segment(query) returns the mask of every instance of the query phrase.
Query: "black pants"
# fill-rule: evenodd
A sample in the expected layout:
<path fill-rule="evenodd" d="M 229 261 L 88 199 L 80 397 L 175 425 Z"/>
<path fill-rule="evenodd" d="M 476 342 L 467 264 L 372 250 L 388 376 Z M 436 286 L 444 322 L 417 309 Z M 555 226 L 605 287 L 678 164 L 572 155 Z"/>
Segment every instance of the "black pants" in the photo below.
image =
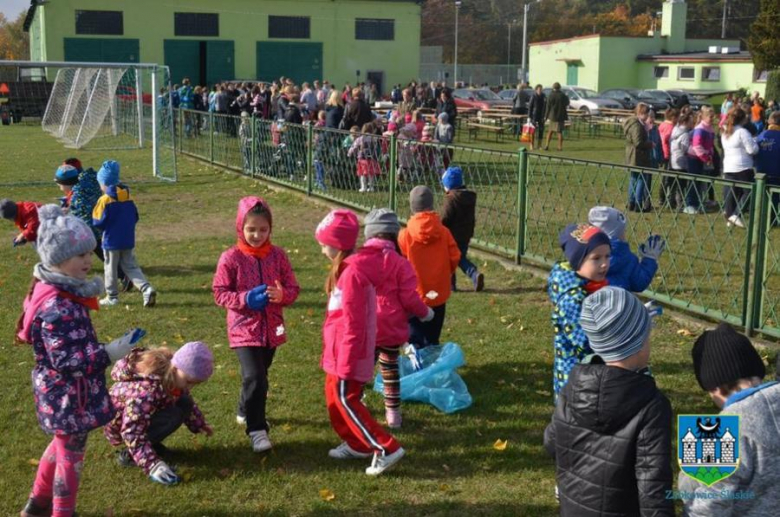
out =
<path fill-rule="evenodd" d="M 730 185 L 723 186 L 724 207 L 724 211 L 727 218 L 733 215 L 741 216 L 744 210 L 749 208 L 750 190 Z M 754 173 L 753 169 L 748 169 L 735 173 L 724 173 L 725 180 L 735 180 L 752 182 L 754 178 Z"/>
<path fill-rule="evenodd" d="M 194 406 L 194 402 L 190 396 L 184 395 L 179 398 L 174 406 L 158 411 L 152 417 L 147 433 L 148 438 L 152 445 L 156 445 L 161 443 L 169 436 L 181 427 L 191 414 Z"/>
<path fill-rule="evenodd" d="M 423 322 L 416 318 L 409 319 L 410 333 L 409 342 L 417 348 L 423 348 L 430 345 L 438 345 L 442 329 L 446 311 L 446 304 L 433 308 L 434 316 L 432 320 L 428 322 Z"/>
<path fill-rule="evenodd" d="M 246 434 L 256 431 L 268 430 L 268 425 L 266 419 L 266 404 L 268 388 L 268 371 L 272 364 L 275 353 L 275 348 L 253 346 L 255 347 L 241 347 L 235 349 L 241 366 L 242 386 L 238 410 L 238 414 L 246 418 Z"/>

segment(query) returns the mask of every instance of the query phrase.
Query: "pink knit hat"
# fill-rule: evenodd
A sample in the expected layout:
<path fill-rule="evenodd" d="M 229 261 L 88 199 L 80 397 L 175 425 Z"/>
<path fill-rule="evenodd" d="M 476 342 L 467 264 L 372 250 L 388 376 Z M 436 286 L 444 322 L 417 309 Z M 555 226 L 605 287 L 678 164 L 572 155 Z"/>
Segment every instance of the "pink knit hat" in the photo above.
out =
<path fill-rule="evenodd" d="M 337 209 L 330 212 L 319 224 L 316 229 L 315 234 L 316 240 L 322 244 L 330 246 L 339 250 L 347 251 L 355 248 L 359 233 L 359 222 L 357 217 L 352 211 L 345 209 Z"/>
<path fill-rule="evenodd" d="M 172 359 L 172 364 L 184 373 L 192 380 L 200 382 L 206 381 L 213 374 L 213 355 L 207 346 L 201 342 L 189 342 L 184 345 L 175 352 Z"/>

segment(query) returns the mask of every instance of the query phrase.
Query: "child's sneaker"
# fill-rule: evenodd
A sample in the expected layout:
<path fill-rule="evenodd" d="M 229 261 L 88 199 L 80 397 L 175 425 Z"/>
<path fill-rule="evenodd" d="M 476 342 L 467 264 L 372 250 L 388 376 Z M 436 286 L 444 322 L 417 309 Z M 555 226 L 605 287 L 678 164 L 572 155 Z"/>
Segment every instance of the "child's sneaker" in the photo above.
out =
<path fill-rule="evenodd" d="M 375 453 L 371 465 L 366 470 L 366 474 L 370 476 L 377 476 L 394 467 L 405 454 L 404 448 L 399 448 L 397 451 L 389 455 L 382 455 L 379 453 Z"/>
<path fill-rule="evenodd" d="M 340 445 L 335 448 L 330 450 L 328 454 L 330 458 L 339 459 L 363 459 L 371 457 L 372 453 L 363 453 L 355 450 L 350 447 L 346 442 L 342 442 Z"/>
<path fill-rule="evenodd" d="M 402 422 L 402 417 L 400 409 L 386 409 L 386 421 L 389 428 L 396 429 L 401 428 Z"/>
<path fill-rule="evenodd" d="M 46 505 L 32 498 L 30 498 L 23 509 L 20 514 L 21 517 L 37 517 L 50 516 L 52 513 L 52 505 L 50 500 Z"/>
<path fill-rule="evenodd" d="M 240 425 L 245 425 L 246 423 L 246 417 L 241 415 L 236 415 L 236 423 Z"/>
<path fill-rule="evenodd" d="M 119 304 L 119 302 L 118 298 L 106 296 L 106 297 L 102 299 L 99 301 L 99 305 L 102 306 L 106 307 L 115 306 Z"/>
<path fill-rule="evenodd" d="M 147 285 L 143 292 L 143 307 L 151 307 L 155 306 L 156 302 L 156 292 L 151 285 Z"/>
<path fill-rule="evenodd" d="M 481 292 L 484 288 L 484 275 L 478 272 L 473 275 L 472 280 L 475 293 L 476 292 Z"/>
<path fill-rule="evenodd" d="M 252 447 L 254 452 L 258 453 L 267 451 L 271 449 L 272 447 L 267 431 L 263 430 L 259 431 L 254 431 L 248 434 L 252 443 Z"/>

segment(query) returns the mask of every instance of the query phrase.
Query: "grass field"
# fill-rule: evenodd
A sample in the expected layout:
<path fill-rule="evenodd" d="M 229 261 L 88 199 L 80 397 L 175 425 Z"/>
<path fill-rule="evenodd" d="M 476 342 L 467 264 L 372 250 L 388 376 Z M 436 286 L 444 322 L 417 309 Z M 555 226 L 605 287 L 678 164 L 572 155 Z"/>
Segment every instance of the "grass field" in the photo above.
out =
<path fill-rule="evenodd" d="M 363 475 L 364 462 L 342 463 L 327 459 L 327 450 L 339 442 L 329 426 L 323 395 L 324 377 L 318 366 L 321 345 L 319 335 L 326 302 L 322 287 L 327 265 L 312 236 L 314 227 L 329 207 L 184 157 L 179 160 L 179 183 L 171 184 L 151 180 L 148 156 L 141 152 L 83 152 L 77 153 L 84 163 L 96 167 L 107 157 L 121 161 L 123 178 L 132 186 L 141 215 L 137 249 L 140 264 L 159 291 L 158 307 L 144 311 L 139 293 L 124 294 L 119 307 L 94 313 L 93 320 L 100 339 L 105 342 L 138 325 L 148 331 L 147 344 L 176 346 L 195 339 L 209 343 L 216 355 L 216 374 L 193 393 L 216 432 L 212 438 L 195 437 L 183 429 L 166 442 L 176 451 L 172 461 L 188 481 L 170 489 L 153 484 L 139 470 L 118 467 L 110 447 L 100 431 L 91 434 L 79 498 L 80 516 L 418 515 L 555 516 L 554 465 L 542 448 L 542 434 L 552 412 L 551 394 L 552 332 L 543 279 L 506 269 L 493 260 L 479 259 L 488 286 L 484 293 L 457 292 L 451 299 L 443 338 L 462 344 L 468 364 L 460 371 L 474 398 L 473 407 L 454 415 L 444 415 L 429 406 L 405 404 L 403 429 L 396 434 L 409 453 L 396 471 L 374 480 Z M 275 210 L 274 242 L 287 249 L 302 288 L 300 299 L 285 313 L 290 341 L 280 349 L 271 372 L 269 415 L 275 448 L 267 455 L 253 455 L 243 431 L 233 420 L 239 387 L 238 362 L 227 346 L 224 311 L 214 305 L 209 285 L 219 254 L 233 243 L 235 210 L 239 197 L 250 194 L 264 196 Z M 49 441 L 36 424 L 30 381 L 33 358 L 29 347 L 12 345 L 12 334 L 37 256 L 31 247 L 11 248 L 14 231 L 3 221 L 0 280 L 0 394 L 0 466 L 0 515 L 11 515 L 23 506 L 35 475 L 35 463 Z M 72 153 L 34 127 L 1 127 L 0 197 L 51 202 L 60 194 L 50 179 L 57 164 Z M 692 372 L 690 350 L 694 337 L 669 317 L 662 317 L 654 334 L 652 366 L 659 385 L 671 400 L 676 413 L 715 412 L 715 408 L 698 388 Z M 382 409 L 381 397 L 370 391 L 366 402 L 378 416 Z M 505 451 L 492 447 L 498 439 L 509 441 Z M 322 498 L 323 489 L 335 497 Z"/>

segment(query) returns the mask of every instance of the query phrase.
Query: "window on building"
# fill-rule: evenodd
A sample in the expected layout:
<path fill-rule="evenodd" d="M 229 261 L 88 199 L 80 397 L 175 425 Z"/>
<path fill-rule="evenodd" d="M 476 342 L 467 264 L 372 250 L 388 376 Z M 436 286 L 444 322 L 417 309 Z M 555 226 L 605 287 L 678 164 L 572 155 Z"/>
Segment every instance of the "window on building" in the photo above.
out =
<path fill-rule="evenodd" d="M 75 14 L 76 34 L 85 35 L 123 35 L 123 11 L 76 10 Z"/>
<path fill-rule="evenodd" d="M 193 13 L 189 12 L 185 13 L 176 12 L 174 15 L 174 30 L 175 36 L 192 36 L 215 37 L 219 37 L 219 15 L 212 13 Z"/>
<path fill-rule="evenodd" d="M 695 68 L 691 67 L 678 67 L 678 80 L 691 80 L 695 79 Z"/>
<path fill-rule="evenodd" d="M 669 75 L 669 67 L 667 66 L 655 66 L 654 69 L 654 77 L 658 79 L 659 78 L 667 78 Z"/>
<path fill-rule="evenodd" d="M 768 71 L 764 70 L 759 70 L 754 68 L 753 75 L 753 82 L 767 82 Z"/>
<path fill-rule="evenodd" d="M 702 81 L 713 81 L 715 82 L 720 81 L 720 67 L 702 67 Z"/>
<path fill-rule="evenodd" d="M 310 17 L 280 16 L 269 16 L 268 21 L 268 33 L 270 38 L 283 38 L 306 39 L 310 39 Z"/>
<path fill-rule="evenodd" d="M 390 19 L 364 19 L 360 18 L 355 20 L 355 40 L 375 40 L 390 41 L 394 40 L 394 20 Z"/>

